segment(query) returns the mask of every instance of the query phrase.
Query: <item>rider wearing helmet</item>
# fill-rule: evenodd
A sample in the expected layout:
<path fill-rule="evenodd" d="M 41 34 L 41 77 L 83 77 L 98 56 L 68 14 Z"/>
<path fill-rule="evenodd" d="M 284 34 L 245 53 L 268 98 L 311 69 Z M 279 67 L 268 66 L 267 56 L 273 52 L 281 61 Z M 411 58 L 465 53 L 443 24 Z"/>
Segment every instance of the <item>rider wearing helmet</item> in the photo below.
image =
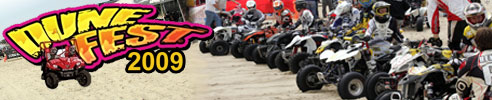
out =
<path fill-rule="evenodd" d="M 293 24 L 292 21 L 292 14 L 290 10 L 284 8 L 284 5 L 282 1 L 280 0 L 275 0 L 273 3 L 273 7 L 275 11 L 276 15 L 275 13 L 274 15 L 276 19 L 276 22 L 274 26 L 277 27 L 280 25 L 281 28 L 287 28 L 291 25 Z"/>
<path fill-rule="evenodd" d="M 249 25 L 252 24 L 257 24 L 254 26 L 260 26 L 261 23 L 265 20 L 265 16 L 260 10 L 256 9 L 256 2 L 254 0 L 250 0 L 248 1 L 247 1 L 246 5 L 248 9 L 244 15 L 243 16 L 241 20 L 246 22 L 244 23 Z"/>
<path fill-rule="evenodd" d="M 476 41 L 477 48 L 482 52 L 474 56 L 467 58 L 461 65 L 458 70 L 457 74 L 459 78 L 456 84 L 456 90 L 458 95 L 465 100 L 469 99 L 474 100 L 490 100 L 492 92 L 490 91 L 492 83 L 492 70 L 491 72 L 492 64 L 492 46 L 490 38 L 492 38 L 492 29 L 487 27 L 483 27 L 478 29 L 474 38 Z"/>
<path fill-rule="evenodd" d="M 391 4 L 381 1 L 377 1 L 379 2 L 374 3 L 372 9 L 375 15 L 369 22 L 369 26 L 366 31 L 365 33 L 365 37 L 373 36 L 375 38 L 384 39 L 390 41 L 402 42 L 403 37 L 397 27 L 397 23 L 396 23 L 395 19 L 392 18 L 389 13 Z"/>
<path fill-rule="evenodd" d="M 371 13 L 371 8 L 375 1 L 376 0 L 358 0 L 359 4 L 363 7 L 360 9 L 359 20 L 358 24 L 353 27 L 352 28 L 351 30 L 347 31 L 346 35 L 347 34 L 351 34 L 354 30 L 355 31 L 363 29 L 365 30 L 365 29 L 368 25 L 368 23 L 373 17 L 374 16 L 372 12 Z M 361 30 L 360 32 L 362 32 Z"/>
<path fill-rule="evenodd" d="M 475 42 L 473 39 L 476 33 L 477 29 L 481 27 L 485 27 L 492 28 L 491 19 L 491 18 L 490 14 L 486 12 L 485 8 L 482 4 L 478 3 L 472 3 L 466 7 L 464 11 L 466 18 L 465 20 L 468 25 L 464 30 L 463 36 L 464 35 L 468 41 L 463 42 L 468 45 L 471 45 L 476 46 Z"/>
<path fill-rule="evenodd" d="M 359 15 L 360 13 L 358 9 L 352 7 L 352 4 L 346 1 L 341 1 L 337 6 L 333 14 L 335 14 L 332 16 L 336 16 L 335 20 L 330 27 L 331 27 L 332 30 L 337 31 L 342 29 L 343 30 L 349 28 L 351 28 L 356 25 L 359 21 L 360 15 Z"/>
<path fill-rule="evenodd" d="M 299 12 L 299 16 L 297 21 L 291 29 L 295 29 L 300 25 L 302 24 L 303 30 L 310 32 L 309 28 L 313 26 L 314 26 L 314 22 L 315 20 L 314 16 L 310 10 L 308 8 L 307 10 L 307 5 L 306 1 L 302 0 L 296 0 L 295 3 L 296 10 Z"/>

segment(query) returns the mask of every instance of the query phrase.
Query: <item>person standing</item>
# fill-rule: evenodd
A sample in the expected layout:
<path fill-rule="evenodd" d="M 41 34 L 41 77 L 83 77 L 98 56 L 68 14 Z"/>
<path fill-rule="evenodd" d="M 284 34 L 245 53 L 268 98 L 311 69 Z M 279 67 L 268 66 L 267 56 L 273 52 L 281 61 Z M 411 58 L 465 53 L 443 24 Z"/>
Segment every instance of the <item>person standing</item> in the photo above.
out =
<path fill-rule="evenodd" d="M 318 0 L 305 0 L 307 4 L 307 8 L 311 11 L 314 17 L 314 19 L 318 19 Z"/>
<path fill-rule="evenodd" d="M 333 4 L 333 0 L 321 0 L 322 4 L 322 12 L 323 16 L 322 14 L 323 17 L 327 17 L 328 11 L 326 10 L 326 6 L 328 6 L 329 11 L 333 11 L 336 7 L 334 3 Z"/>
<path fill-rule="evenodd" d="M 426 0 L 427 2 L 427 17 L 431 26 L 432 33 L 435 34 L 427 41 L 437 46 L 442 46 L 442 42 L 439 36 L 440 29 L 439 22 L 439 8 L 440 8 L 444 11 L 441 11 L 445 13 L 449 16 L 447 16 L 448 22 L 448 47 L 452 50 L 461 50 L 460 44 L 462 43 L 464 30 L 467 25 L 467 24 L 464 19 L 466 18 L 464 13 L 464 9 L 470 4 L 470 1 L 466 0 Z"/>
<path fill-rule="evenodd" d="M 217 1 L 220 1 L 218 0 L 206 0 L 206 5 L 205 3 L 206 9 L 205 7 L 206 20 L 205 24 L 208 26 L 222 26 L 222 23 L 220 17 L 215 13 L 220 9 L 219 5 Z M 211 27 L 214 28 L 216 27 Z"/>

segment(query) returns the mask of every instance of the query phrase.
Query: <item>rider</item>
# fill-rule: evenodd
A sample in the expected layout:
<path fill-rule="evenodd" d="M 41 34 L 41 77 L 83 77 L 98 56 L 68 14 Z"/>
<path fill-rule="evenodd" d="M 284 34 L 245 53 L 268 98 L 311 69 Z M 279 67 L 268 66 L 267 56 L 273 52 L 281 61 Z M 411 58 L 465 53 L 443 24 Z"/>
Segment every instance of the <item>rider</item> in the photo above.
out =
<path fill-rule="evenodd" d="M 400 32 L 397 26 L 396 20 L 391 17 L 389 13 L 390 8 L 391 4 L 381 1 L 377 1 L 379 2 L 374 3 L 372 9 L 375 15 L 369 22 L 369 26 L 366 31 L 365 34 L 365 38 L 369 38 L 370 36 L 374 36 L 374 38 L 378 39 L 383 39 L 387 40 L 391 42 L 394 40 L 397 42 L 402 42 L 403 37 Z"/>
<path fill-rule="evenodd" d="M 391 15 L 393 19 L 395 19 L 397 23 L 398 28 L 399 30 L 402 25 L 404 21 L 406 9 L 407 11 L 410 7 L 410 6 L 406 1 L 402 0 L 381 0 L 386 2 L 390 4 L 391 4 L 390 11 L 390 15 Z"/>
<path fill-rule="evenodd" d="M 360 8 L 359 20 L 358 24 L 353 27 L 352 28 L 351 30 L 347 31 L 346 35 L 347 34 L 351 34 L 354 30 L 355 31 L 367 28 L 368 24 L 368 23 L 373 17 L 374 16 L 372 12 L 371 11 L 371 7 L 374 3 L 375 0 L 359 0 L 359 4 L 363 5 L 362 6 L 361 10 Z"/>
<path fill-rule="evenodd" d="M 491 93 L 489 85 L 492 85 L 492 81 L 491 77 L 492 75 L 491 71 L 492 65 L 492 46 L 490 38 L 492 38 L 492 28 L 481 27 L 483 28 L 479 28 L 474 38 L 478 49 L 482 52 L 474 56 L 467 58 L 465 62 L 463 62 L 459 68 L 457 76 L 460 77 L 456 83 L 456 89 L 459 96 L 465 100 L 470 99 L 475 100 L 479 100 L 490 99 Z"/>
<path fill-rule="evenodd" d="M 492 28 L 491 17 L 489 13 L 487 13 L 485 8 L 482 4 L 478 3 L 471 3 L 470 5 L 466 7 L 464 13 L 466 17 L 466 19 L 465 20 L 468 25 L 464 30 L 464 31 L 463 35 L 466 37 L 467 41 L 464 41 L 465 44 L 470 45 L 476 46 L 475 42 L 473 39 L 476 33 L 477 29 L 481 27 L 485 27 Z"/>
<path fill-rule="evenodd" d="M 306 8 L 307 4 L 306 1 L 302 0 L 296 0 L 295 3 L 296 10 L 299 12 L 299 16 L 297 21 L 291 29 L 295 29 L 300 25 L 302 24 L 303 30 L 309 32 L 310 32 L 310 28 L 314 26 L 314 23 L 315 19 L 312 13 L 309 9 Z"/>
<path fill-rule="evenodd" d="M 448 47 L 453 50 L 461 50 L 460 46 L 461 42 L 463 39 L 463 33 L 465 26 L 466 28 L 466 22 L 462 19 L 465 19 L 464 13 L 464 8 L 471 3 L 470 2 L 469 0 L 426 0 L 427 2 L 427 17 L 431 26 L 432 33 L 435 34 L 429 40 L 429 42 L 435 44 L 433 45 L 441 46 L 442 42 L 439 38 L 439 34 L 440 30 L 439 25 L 439 8 L 443 10 L 442 12 L 446 14 L 447 14 L 448 24 L 448 39 L 449 37 Z"/>
<path fill-rule="evenodd" d="M 246 5 L 248 9 L 244 15 L 243 16 L 241 20 L 245 22 L 246 25 L 251 25 L 258 26 L 254 28 L 256 28 L 261 25 L 261 23 L 265 20 L 265 16 L 260 10 L 256 9 L 256 2 L 254 0 L 251 0 L 247 1 Z"/>
<path fill-rule="evenodd" d="M 273 7 L 276 13 L 275 15 L 274 13 L 275 19 L 276 17 L 276 22 L 274 26 L 277 27 L 286 28 L 292 25 L 293 24 L 292 19 L 292 12 L 289 10 L 285 8 L 284 9 L 284 5 L 282 1 L 280 0 L 275 0 L 273 3 Z"/>
<path fill-rule="evenodd" d="M 358 9 L 352 7 L 352 4 L 346 1 L 341 1 L 337 6 L 332 16 L 336 16 L 335 21 L 330 25 L 331 29 L 332 30 L 336 31 L 345 29 L 349 29 L 356 25 L 359 21 L 360 15 L 359 15 L 360 13 Z M 348 35 L 347 33 L 346 35 Z"/>

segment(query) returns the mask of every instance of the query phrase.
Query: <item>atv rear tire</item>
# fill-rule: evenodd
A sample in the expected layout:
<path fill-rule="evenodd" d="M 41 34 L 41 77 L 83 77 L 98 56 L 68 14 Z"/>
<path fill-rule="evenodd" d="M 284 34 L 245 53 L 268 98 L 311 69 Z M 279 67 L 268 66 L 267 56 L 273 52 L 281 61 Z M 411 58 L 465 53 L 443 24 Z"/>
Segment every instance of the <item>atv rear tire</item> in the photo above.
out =
<path fill-rule="evenodd" d="M 312 64 L 310 65 L 308 65 L 301 70 L 297 74 L 296 80 L 297 86 L 302 92 L 305 92 L 309 90 L 320 90 L 323 86 L 323 84 L 319 84 L 320 82 L 317 76 L 317 73 L 320 72 L 321 72 L 321 68 L 319 66 Z"/>
<path fill-rule="evenodd" d="M 91 83 L 91 77 L 90 73 L 85 70 L 81 70 L 83 71 L 80 71 L 78 77 L 77 75 L 77 80 L 80 85 L 84 87 L 86 87 L 90 85 Z"/>
<path fill-rule="evenodd" d="M 306 63 L 308 62 L 304 61 L 307 59 L 310 54 L 304 52 L 300 52 L 296 54 L 290 59 L 289 60 L 288 64 L 289 62 L 290 71 L 293 73 L 297 73 L 299 70 L 300 69 L 306 65 L 307 65 Z"/>
<path fill-rule="evenodd" d="M 53 72 L 49 72 L 46 76 L 45 80 L 45 84 L 48 88 L 53 89 L 57 88 L 59 81 L 59 80 L 58 76 L 54 73 Z"/>
<path fill-rule="evenodd" d="M 268 55 L 266 61 L 267 59 L 267 64 L 270 69 L 277 68 L 277 66 L 275 64 L 275 58 L 280 52 L 280 50 L 275 50 L 270 53 Z"/>
<path fill-rule="evenodd" d="M 199 46 L 200 51 L 203 53 L 205 53 L 209 52 L 209 48 L 208 50 L 206 43 L 204 41 L 200 41 Z"/>
<path fill-rule="evenodd" d="M 236 58 L 242 58 L 244 57 L 242 51 L 246 45 L 246 43 L 242 41 L 235 41 L 237 42 L 233 42 L 230 49 L 231 54 Z"/>
<path fill-rule="evenodd" d="M 226 41 L 222 40 L 217 40 L 219 41 L 215 41 L 211 43 L 209 47 L 210 53 L 214 56 L 216 56 L 227 55 L 229 51 L 229 45 Z"/>
<path fill-rule="evenodd" d="M 367 81 L 366 79 L 365 90 L 366 88 L 365 93 L 367 95 L 365 95 L 368 100 L 378 100 L 376 99 L 378 95 L 383 93 L 384 91 L 384 86 L 381 84 L 385 84 L 384 83 L 380 83 L 380 77 L 386 77 L 390 76 L 386 73 L 384 72 L 380 72 L 372 75 L 371 76 Z M 382 85 L 383 87 L 381 87 Z"/>
<path fill-rule="evenodd" d="M 254 50 L 253 48 L 252 57 L 253 59 L 256 64 L 265 64 L 266 62 L 265 58 L 261 56 L 259 50 L 255 48 Z"/>
<path fill-rule="evenodd" d="M 282 57 L 282 53 L 279 53 L 275 58 L 275 66 L 282 72 L 290 70 L 289 69 L 289 67 L 287 63 L 285 63 L 284 59 Z"/>
<path fill-rule="evenodd" d="M 339 95 L 342 99 L 356 99 L 364 96 L 364 76 L 361 74 L 357 72 L 349 72 L 345 74 L 344 74 L 340 80 L 340 81 L 337 86 L 337 88 Z"/>
<path fill-rule="evenodd" d="M 245 57 L 247 61 L 253 61 L 252 53 L 254 49 L 257 49 L 255 48 L 259 45 L 257 44 L 251 44 L 247 46 L 243 49 L 243 56 Z"/>
<path fill-rule="evenodd" d="M 424 21 L 425 20 L 424 17 L 418 17 L 416 21 L 416 31 L 419 32 L 423 31 L 424 25 L 425 24 Z"/>

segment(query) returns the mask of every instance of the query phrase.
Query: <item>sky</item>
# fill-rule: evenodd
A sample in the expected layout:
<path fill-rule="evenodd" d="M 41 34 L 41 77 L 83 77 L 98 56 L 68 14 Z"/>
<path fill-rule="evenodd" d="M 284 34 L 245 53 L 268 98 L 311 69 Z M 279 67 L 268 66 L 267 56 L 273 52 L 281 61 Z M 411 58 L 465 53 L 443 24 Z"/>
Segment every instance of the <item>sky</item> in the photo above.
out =
<path fill-rule="evenodd" d="M 3 34 L 3 31 L 10 26 L 16 24 L 21 23 L 30 19 L 34 18 L 43 13 L 49 12 L 50 11 L 57 10 L 70 7 L 75 7 L 90 4 L 97 4 L 102 2 L 109 1 L 110 0 L 0 0 L 0 29 L 2 33 Z M 0 40 L 3 40 L 4 38 L 2 34 L 1 36 L 0 34 Z"/>

